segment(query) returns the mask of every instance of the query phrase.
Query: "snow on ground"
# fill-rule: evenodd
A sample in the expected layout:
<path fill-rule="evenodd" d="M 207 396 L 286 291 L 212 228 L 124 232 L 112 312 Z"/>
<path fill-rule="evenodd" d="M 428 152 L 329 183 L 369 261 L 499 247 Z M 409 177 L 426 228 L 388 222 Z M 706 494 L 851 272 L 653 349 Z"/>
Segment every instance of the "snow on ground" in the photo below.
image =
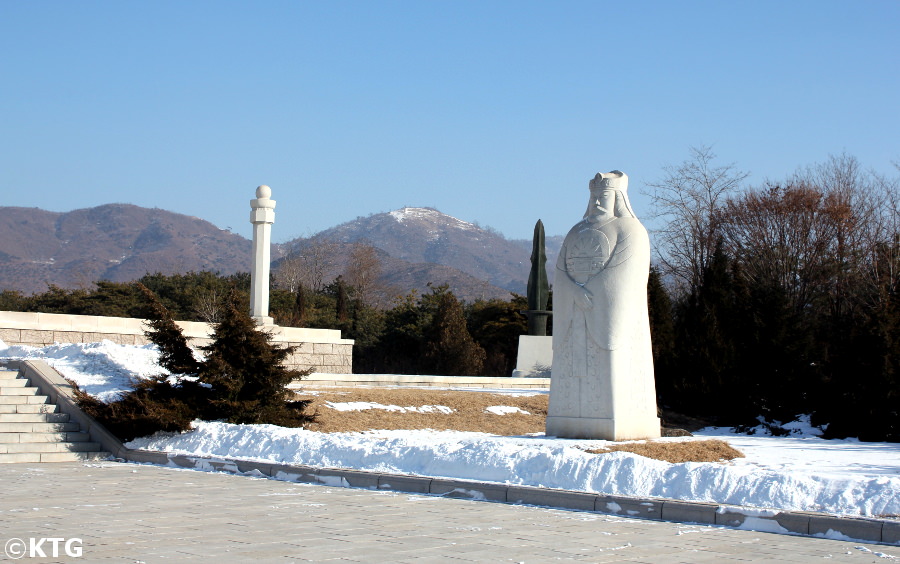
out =
<path fill-rule="evenodd" d="M 695 463 L 671 464 L 620 452 L 597 455 L 587 454 L 584 449 L 601 447 L 605 441 L 580 441 L 540 436 L 499 437 L 480 433 L 421 431 L 379 431 L 327 434 L 262 425 L 234 425 L 218 422 L 195 421 L 193 431 L 179 435 L 161 434 L 133 441 L 127 446 L 170 452 L 366 470 L 465 479 L 603 493 L 714 502 L 729 505 L 873 516 L 900 515 L 900 444 L 827 441 L 816 438 L 780 438 L 741 436 L 717 432 L 704 433 L 700 438 L 725 439 L 748 456 L 728 463 Z"/>
<path fill-rule="evenodd" d="M 114 400 L 121 392 L 131 389 L 133 377 L 146 378 L 155 375 L 165 375 L 169 373 L 157 364 L 159 354 L 156 345 L 135 346 L 119 345 L 107 340 L 98 343 L 80 344 L 56 344 L 43 347 L 19 346 L 8 346 L 0 339 L 0 358 L 23 359 L 36 359 L 45 361 L 64 376 L 76 382 L 82 390 L 106 402 Z"/>
<path fill-rule="evenodd" d="M 235 425 L 218 422 L 195 421 L 193 431 L 181 434 L 161 434 L 132 441 L 127 446 L 190 454 L 456 478 L 633 496 L 644 496 L 712 502 L 729 505 L 788 510 L 818 511 L 841 515 L 900 516 L 900 444 L 821 439 L 808 424 L 808 419 L 801 418 L 789 425 L 793 430 L 789 437 L 772 437 L 761 434 L 739 435 L 723 428 L 707 428 L 692 438 L 662 439 L 672 441 L 718 438 L 725 440 L 747 456 L 727 463 L 695 463 L 671 464 L 621 452 L 592 455 L 584 449 L 601 447 L 606 442 L 560 439 L 541 435 L 502 437 L 479 433 L 422 430 L 327 434 L 267 425 Z M 39 347 L 6 347 L 0 340 L 0 358 L 42 358 L 99 399 L 111 398 L 128 386 L 130 373 L 142 377 L 165 372 L 154 365 L 155 348 L 117 345 L 109 343 Z M 373 405 L 368 408 L 408 408 Z"/>
<path fill-rule="evenodd" d="M 500 405 L 498 406 L 490 406 L 485 409 L 485 411 L 493 414 L 500 415 L 512 414 L 514 413 L 529 414 L 529 412 L 517 407 L 513 406 L 508 406 Z"/>
<path fill-rule="evenodd" d="M 340 411 L 356 411 L 372 409 L 378 409 L 395 412 L 406 413 L 441 413 L 445 414 L 454 413 L 453 409 L 447 406 L 436 405 L 412 406 L 405 407 L 393 405 L 387 405 L 371 402 L 334 402 L 326 401 L 325 404 L 330 408 Z"/>

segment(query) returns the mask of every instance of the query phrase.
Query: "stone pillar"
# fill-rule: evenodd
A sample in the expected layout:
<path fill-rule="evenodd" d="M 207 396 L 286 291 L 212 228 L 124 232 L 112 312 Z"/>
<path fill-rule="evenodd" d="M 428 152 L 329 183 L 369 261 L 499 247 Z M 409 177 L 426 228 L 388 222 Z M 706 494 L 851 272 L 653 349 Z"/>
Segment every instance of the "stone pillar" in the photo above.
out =
<path fill-rule="evenodd" d="M 251 278 L 251 296 L 250 303 L 251 315 L 260 325 L 274 325 L 274 320 L 268 316 L 269 304 L 269 288 L 271 253 L 271 226 L 274 220 L 276 202 L 271 199 L 271 190 L 269 186 L 261 185 L 256 189 L 256 199 L 250 200 L 251 210 L 250 220 L 253 225 L 253 238 Z"/>

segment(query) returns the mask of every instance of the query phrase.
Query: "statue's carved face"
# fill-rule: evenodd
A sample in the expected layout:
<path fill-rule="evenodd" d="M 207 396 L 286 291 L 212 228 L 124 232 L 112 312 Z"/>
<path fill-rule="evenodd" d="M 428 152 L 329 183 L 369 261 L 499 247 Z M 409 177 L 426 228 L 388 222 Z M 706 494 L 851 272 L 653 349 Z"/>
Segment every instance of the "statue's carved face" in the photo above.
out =
<path fill-rule="evenodd" d="M 601 220 L 614 216 L 615 212 L 616 194 L 614 190 L 611 189 L 591 190 L 591 203 L 589 207 L 589 219 L 596 220 Z"/>

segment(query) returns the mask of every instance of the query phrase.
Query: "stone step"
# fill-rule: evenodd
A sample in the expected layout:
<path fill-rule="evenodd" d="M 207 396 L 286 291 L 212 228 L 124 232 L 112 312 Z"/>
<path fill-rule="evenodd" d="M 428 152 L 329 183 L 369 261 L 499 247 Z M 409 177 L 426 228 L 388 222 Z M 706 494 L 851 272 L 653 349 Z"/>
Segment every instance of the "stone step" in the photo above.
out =
<path fill-rule="evenodd" d="M 5 404 L 0 401 L 0 414 L 11 413 L 55 413 L 58 411 L 58 407 L 54 404 L 49 404 L 45 403 L 39 404 Z"/>
<path fill-rule="evenodd" d="M 88 433 L 81 432 L 78 424 L 70 421 L 69 414 L 59 413 L 56 405 L 46 403 L 48 398 L 40 393 L 40 389 L 31 385 L 28 379 L 20 377 L 18 372 L 0 369 L 0 464 L 13 463 L 70 462 L 78 461 L 101 460 L 109 457 L 109 453 L 101 451 L 102 446 L 98 443 L 91 441 Z"/>
<path fill-rule="evenodd" d="M 0 443 L 0 454 L 7 453 L 32 453 L 55 452 L 83 452 L 100 451 L 101 447 L 100 443 L 87 441 L 79 442 L 52 442 L 30 443 Z"/>
<path fill-rule="evenodd" d="M 0 413 L 0 423 L 65 423 L 69 421 L 69 415 L 64 413 Z"/>
<path fill-rule="evenodd" d="M 78 423 L 70 422 L 59 423 L 41 422 L 0 422 L 0 433 L 32 433 L 75 432 L 80 431 L 80 427 Z"/>
<path fill-rule="evenodd" d="M 12 379 L 8 379 L 0 380 L 0 388 L 22 388 L 27 387 L 31 380 L 24 378 L 16 378 Z"/>
<path fill-rule="evenodd" d="M 85 432 L 76 431 L 72 432 L 51 432 L 47 433 L 35 432 L 0 432 L 0 443 L 35 443 L 58 442 L 75 442 L 90 441 L 90 435 Z"/>
<path fill-rule="evenodd" d="M 39 453 L 12 453 L 0 454 L 0 464 L 11 463 L 63 462 L 74 462 L 79 461 L 102 460 L 106 459 L 110 456 L 109 452 L 61 452 Z"/>
<path fill-rule="evenodd" d="M 45 395 L 11 395 L 9 396 L 0 396 L 0 404 L 4 405 L 19 404 L 45 404 L 49 397 Z"/>
<path fill-rule="evenodd" d="M 19 387 L 7 386 L 6 384 L 18 381 L 16 380 L 3 381 L 3 384 L 0 388 L 0 396 L 29 396 L 36 395 L 41 391 L 36 387 Z"/>

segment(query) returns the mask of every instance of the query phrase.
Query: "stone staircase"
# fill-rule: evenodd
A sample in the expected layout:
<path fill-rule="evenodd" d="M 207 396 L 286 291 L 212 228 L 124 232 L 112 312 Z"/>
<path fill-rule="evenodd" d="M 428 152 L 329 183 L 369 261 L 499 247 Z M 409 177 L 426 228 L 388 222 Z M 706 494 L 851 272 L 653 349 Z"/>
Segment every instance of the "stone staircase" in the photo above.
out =
<path fill-rule="evenodd" d="M 82 432 L 78 423 L 70 422 L 68 414 L 59 413 L 56 405 L 47 403 L 48 398 L 36 387 L 29 387 L 29 380 L 20 376 L 17 371 L 6 370 L 0 367 L 0 463 L 15 463 L 58 462 L 105 459 L 110 454 L 102 451 L 99 443 L 91 442 L 89 434 Z"/>

